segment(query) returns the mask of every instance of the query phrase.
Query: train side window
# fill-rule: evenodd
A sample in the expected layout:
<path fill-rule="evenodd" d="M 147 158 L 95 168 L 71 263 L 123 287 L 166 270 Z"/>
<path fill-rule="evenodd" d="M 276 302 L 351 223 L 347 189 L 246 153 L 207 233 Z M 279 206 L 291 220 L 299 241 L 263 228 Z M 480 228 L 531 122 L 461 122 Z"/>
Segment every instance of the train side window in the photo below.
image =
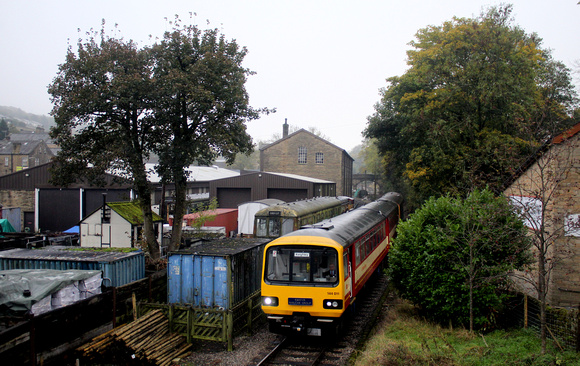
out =
<path fill-rule="evenodd" d="M 264 218 L 257 218 L 256 221 L 256 236 L 259 237 L 266 237 L 267 235 L 267 220 Z"/>
<path fill-rule="evenodd" d="M 276 218 L 270 218 L 269 221 L 269 227 L 268 229 L 270 238 L 271 237 L 279 237 L 280 235 L 281 224 L 280 223 L 280 219 Z"/>
<path fill-rule="evenodd" d="M 294 220 L 292 219 L 283 219 L 282 226 L 282 230 L 281 235 L 284 235 L 294 231 Z"/>

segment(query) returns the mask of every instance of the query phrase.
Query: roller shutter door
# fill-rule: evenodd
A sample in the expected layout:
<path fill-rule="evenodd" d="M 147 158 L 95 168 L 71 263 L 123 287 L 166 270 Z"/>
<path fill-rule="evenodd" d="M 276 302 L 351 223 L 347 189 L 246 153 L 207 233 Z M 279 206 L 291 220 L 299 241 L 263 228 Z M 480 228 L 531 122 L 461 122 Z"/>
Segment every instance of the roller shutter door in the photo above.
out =
<path fill-rule="evenodd" d="M 220 208 L 237 208 L 239 204 L 245 203 L 251 201 L 251 188 L 217 188 L 217 195 L 218 203 Z"/>

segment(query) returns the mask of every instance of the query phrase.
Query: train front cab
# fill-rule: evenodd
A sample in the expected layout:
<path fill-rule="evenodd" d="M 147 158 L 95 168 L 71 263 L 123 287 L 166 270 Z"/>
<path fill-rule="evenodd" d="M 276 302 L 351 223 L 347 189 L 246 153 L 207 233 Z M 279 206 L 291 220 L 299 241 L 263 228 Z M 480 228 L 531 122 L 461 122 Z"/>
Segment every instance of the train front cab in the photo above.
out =
<path fill-rule="evenodd" d="M 319 336 L 335 333 L 340 327 L 344 311 L 350 304 L 352 286 L 350 265 L 342 246 L 329 239 L 321 237 L 309 237 L 292 236 L 279 238 L 268 245 L 265 250 L 262 283 L 262 309 L 267 316 L 271 332 L 285 334 L 300 334 Z"/>

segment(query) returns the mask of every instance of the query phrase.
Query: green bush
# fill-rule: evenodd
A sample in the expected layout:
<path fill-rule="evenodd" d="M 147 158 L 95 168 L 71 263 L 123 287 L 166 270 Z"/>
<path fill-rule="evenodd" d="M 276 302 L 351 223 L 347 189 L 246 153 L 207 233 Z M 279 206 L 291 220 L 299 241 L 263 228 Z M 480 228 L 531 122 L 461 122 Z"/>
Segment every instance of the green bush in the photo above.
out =
<path fill-rule="evenodd" d="M 505 197 L 496 197 L 488 190 L 476 190 L 464 199 L 446 196 L 438 199 L 431 198 L 418 210 L 398 226 L 398 233 L 390 253 L 390 276 L 401 296 L 420 306 L 428 318 L 445 324 L 450 321 L 456 324 L 468 325 L 470 317 L 470 292 L 472 296 L 474 327 L 483 327 L 494 321 L 492 316 L 501 305 L 507 284 L 507 273 L 513 269 L 519 269 L 530 261 L 529 250 L 530 243 L 526 235 L 527 230 Z"/>

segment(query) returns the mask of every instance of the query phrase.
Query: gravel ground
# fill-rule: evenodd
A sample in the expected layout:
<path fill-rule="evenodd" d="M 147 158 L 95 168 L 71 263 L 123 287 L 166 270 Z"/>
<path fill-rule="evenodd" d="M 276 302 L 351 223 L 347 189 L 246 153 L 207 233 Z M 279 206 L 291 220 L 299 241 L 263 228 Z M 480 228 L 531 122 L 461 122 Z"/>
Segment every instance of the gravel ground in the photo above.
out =
<path fill-rule="evenodd" d="M 183 366 L 195 365 L 196 366 L 232 366 L 255 365 L 254 359 L 271 348 L 273 343 L 276 339 L 277 335 L 269 332 L 266 324 L 264 327 L 258 330 L 252 336 L 243 335 L 234 338 L 234 351 L 228 352 L 223 344 L 219 344 L 215 342 L 202 342 L 191 356 L 177 364 Z"/>
<path fill-rule="evenodd" d="M 273 346 L 272 344 L 279 336 L 268 331 L 268 325 L 264 324 L 260 329 L 256 330 L 252 336 L 241 335 L 234 338 L 234 351 L 228 352 L 225 345 L 217 342 L 205 342 L 197 343 L 191 356 L 175 364 L 181 366 L 238 366 L 255 365 L 257 357 L 265 355 Z M 373 319 L 372 309 L 376 308 L 380 295 L 368 296 L 363 310 L 363 305 L 353 320 L 357 325 L 347 327 L 345 334 L 337 340 L 337 347 L 331 350 L 333 357 L 323 361 L 322 365 L 345 365 L 360 340 L 363 333 L 367 333 L 387 310 L 388 306 L 383 306 L 380 312 Z"/>

